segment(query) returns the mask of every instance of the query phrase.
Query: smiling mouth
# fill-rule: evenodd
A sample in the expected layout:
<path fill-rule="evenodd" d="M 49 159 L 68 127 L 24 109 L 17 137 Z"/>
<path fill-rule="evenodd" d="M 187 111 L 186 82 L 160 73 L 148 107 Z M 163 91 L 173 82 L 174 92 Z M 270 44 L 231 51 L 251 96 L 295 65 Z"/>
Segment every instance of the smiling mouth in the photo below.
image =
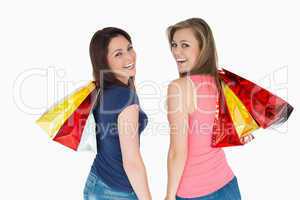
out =
<path fill-rule="evenodd" d="M 188 59 L 176 59 L 176 60 L 178 64 L 182 64 L 188 61 L 186 60 Z"/>
<path fill-rule="evenodd" d="M 129 64 L 122 68 L 129 69 L 133 69 L 135 67 L 133 63 Z"/>

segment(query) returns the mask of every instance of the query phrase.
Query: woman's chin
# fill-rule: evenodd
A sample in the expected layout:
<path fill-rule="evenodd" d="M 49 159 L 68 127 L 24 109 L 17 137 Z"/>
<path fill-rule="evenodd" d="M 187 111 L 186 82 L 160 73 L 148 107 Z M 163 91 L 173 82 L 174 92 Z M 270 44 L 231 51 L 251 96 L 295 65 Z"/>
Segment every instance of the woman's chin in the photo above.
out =
<path fill-rule="evenodd" d="M 179 73 L 185 73 L 189 71 L 190 70 L 186 68 L 181 66 L 178 66 L 178 69 Z"/>
<path fill-rule="evenodd" d="M 128 76 L 131 77 L 136 75 L 136 69 L 134 68 L 130 70 L 128 70 Z"/>
<path fill-rule="evenodd" d="M 119 73 L 120 76 L 125 77 L 130 77 L 135 76 L 136 72 L 135 68 L 131 69 L 129 69 L 121 70 L 123 71 Z"/>

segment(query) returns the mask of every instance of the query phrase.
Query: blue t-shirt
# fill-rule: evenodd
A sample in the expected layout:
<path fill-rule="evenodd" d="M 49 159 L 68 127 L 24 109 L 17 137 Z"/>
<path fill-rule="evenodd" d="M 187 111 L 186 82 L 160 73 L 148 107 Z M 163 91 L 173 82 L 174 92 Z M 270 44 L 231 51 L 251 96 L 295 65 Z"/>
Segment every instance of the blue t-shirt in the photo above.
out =
<path fill-rule="evenodd" d="M 132 104 L 139 104 L 138 94 L 129 88 L 113 85 L 104 90 L 101 98 L 100 103 L 96 104 L 94 108 L 93 113 L 96 124 L 97 152 L 91 170 L 101 178 L 106 184 L 114 189 L 122 191 L 131 192 L 133 191 L 133 189 L 123 167 L 121 150 L 120 145 L 117 120 L 119 115 L 123 109 Z M 147 116 L 139 106 L 139 136 L 146 126 L 148 122 Z"/>

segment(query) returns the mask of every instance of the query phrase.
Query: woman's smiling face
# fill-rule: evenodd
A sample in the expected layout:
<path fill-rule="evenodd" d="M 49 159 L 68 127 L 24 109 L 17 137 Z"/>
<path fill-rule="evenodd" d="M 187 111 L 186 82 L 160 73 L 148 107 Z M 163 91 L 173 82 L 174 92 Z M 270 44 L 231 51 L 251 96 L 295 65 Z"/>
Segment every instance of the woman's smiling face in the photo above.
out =
<path fill-rule="evenodd" d="M 176 30 L 176 31 L 173 36 L 173 39 L 171 43 L 171 49 L 173 56 L 175 59 L 178 67 L 179 73 L 189 72 L 196 65 L 200 52 L 199 43 L 194 34 L 191 28 L 181 28 L 183 29 Z"/>
<path fill-rule="evenodd" d="M 110 68 L 114 73 L 117 78 L 121 80 L 127 84 L 127 82 L 129 77 L 135 76 L 136 72 L 135 63 L 136 65 L 136 54 L 132 46 L 132 44 L 123 36 L 121 35 L 116 37 L 112 38 L 108 46 L 108 51 L 107 58 L 108 64 Z"/>

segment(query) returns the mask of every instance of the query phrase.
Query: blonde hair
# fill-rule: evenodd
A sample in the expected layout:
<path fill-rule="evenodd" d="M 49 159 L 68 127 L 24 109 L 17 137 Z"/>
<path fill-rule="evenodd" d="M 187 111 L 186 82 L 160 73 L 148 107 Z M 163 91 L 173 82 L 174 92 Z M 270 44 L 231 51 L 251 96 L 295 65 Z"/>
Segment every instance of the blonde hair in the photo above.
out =
<path fill-rule="evenodd" d="M 199 18 L 191 18 L 186 20 L 182 21 L 168 27 L 167 30 L 167 34 L 170 46 L 171 46 L 175 32 L 180 29 L 189 28 L 193 31 L 194 35 L 197 40 L 199 44 L 200 53 L 197 59 L 197 63 L 193 67 L 190 72 L 180 73 L 181 78 L 182 77 L 188 74 L 209 74 L 215 77 L 216 81 L 217 87 L 220 88 L 218 73 L 218 61 L 214 38 L 211 30 L 209 26 L 203 19 Z"/>

